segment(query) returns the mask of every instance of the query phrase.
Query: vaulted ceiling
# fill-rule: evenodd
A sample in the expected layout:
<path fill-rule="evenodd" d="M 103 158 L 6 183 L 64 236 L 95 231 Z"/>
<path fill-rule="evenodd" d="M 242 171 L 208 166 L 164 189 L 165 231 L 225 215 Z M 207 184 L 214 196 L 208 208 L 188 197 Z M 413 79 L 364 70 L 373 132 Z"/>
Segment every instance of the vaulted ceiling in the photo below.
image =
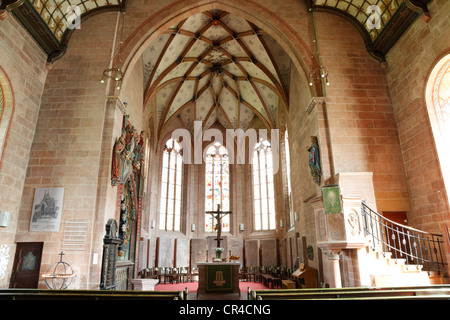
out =
<path fill-rule="evenodd" d="M 309 11 L 326 12 L 331 13 L 342 17 L 352 23 L 360 32 L 365 42 L 368 51 L 374 58 L 382 62 L 385 61 L 385 56 L 389 50 L 408 27 L 420 14 L 425 21 L 431 19 L 427 6 L 430 0 L 307 0 L 309 4 Z M 375 23 L 378 19 L 379 24 Z"/>
<path fill-rule="evenodd" d="M 391 19 L 400 8 L 401 5 L 404 4 L 404 0 L 313 0 L 313 6 L 333 9 L 346 13 L 360 23 L 365 29 L 369 33 L 370 37 L 374 42 L 383 30 L 388 24 Z M 375 5 L 380 8 L 379 14 L 381 15 L 381 23 L 380 28 L 373 28 L 373 23 L 370 23 L 370 16 L 375 17 L 373 11 L 370 7 Z"/>
<path fill-rule="evenodd" d="M 61 0 L 57 1 L 51 0 L 28 0 L 31 4 L 55 37 L 61 42 L 64 33 L 68 28 L 69 23 L 68 18 L 76 12 L 70 9 L 71 6 L 80 10 L 79 13 L 81 15 L 112 6 L 120 6 L 121 0 Z"/>
<path fill-rule="evenodd" d="M 430 0 L 302 0 L 308 3 L 310 11 L 320 11 L 335 14 L 345 18 L 356 26 L 364 38 L 369 53 L 375 58 L 381 61 L 385 61 L 385 55 L 410 24 L 420 15 L 425 20 L 431 19 L 427 6 Z M 125 0 L 0 0 L 0 15 L 4 11 L 12 12 L 34 38 L 47 54 L 49 62 L 53 62 L 62 57 L 66 51 L 71 34 L 75 29 L 68 29 L 68 18 L 74 14 L 67 10 L 70 6 L 76 6 L 80 11 L 82 20 L 102 12 L 109 11 L 125 10 Z M 381 9 L 382 23 L 382 28 L 367 28 L 367 22 L 374 15 L 367 10 L 373 4 Z"/>
<path fill-rule="evenodd" d="M 75 15 L 79 17 L 80 22 L 96 14 L 107 11 L 119 11 L 124 9 L 125 5 L 125 0 L 0 0 L 0 13 L 4 10 L 12 12 L 47 54 L 49 62 L 53 62 L 62 57 L 66 50 L 71 33 L 77 29 L 73 28 L 68 28 Z"/>
<path fill-rule="evenodd" d="M 202 121 L 204 130 L 217 121 L 226 128 L 233 129 L 241 128 L 245 130 L 255 118 L 260 119 L 267 128 L 275 128 L 277 119 L 278 109 L 283 102 L 287 105 L 287 98 L 291 60 L 278 43 L 258 27 L 238 16 L 219 10 L 212 10 L 191 16 L 172 27 L 150 44 L 143 54 L 143 60 L 145 91 L 145 103 L 155 98 L 160 132 L 169 123 L 175 119 L 181 120 L 188 129 L 192 130 L 194 120 Z"/>

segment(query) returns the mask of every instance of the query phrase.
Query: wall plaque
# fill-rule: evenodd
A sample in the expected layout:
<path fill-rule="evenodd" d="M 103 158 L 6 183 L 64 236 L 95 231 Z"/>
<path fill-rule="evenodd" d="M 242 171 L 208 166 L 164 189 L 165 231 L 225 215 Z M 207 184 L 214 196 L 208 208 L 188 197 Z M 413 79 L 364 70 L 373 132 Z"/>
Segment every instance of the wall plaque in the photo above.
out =
<path fill-rule="evenodd" d="M 59 232 L 61 218 L 64 193 L 64 188 L 36 188 L 34 198 L 30 226 L 30 231 L 51 232 Z"/>

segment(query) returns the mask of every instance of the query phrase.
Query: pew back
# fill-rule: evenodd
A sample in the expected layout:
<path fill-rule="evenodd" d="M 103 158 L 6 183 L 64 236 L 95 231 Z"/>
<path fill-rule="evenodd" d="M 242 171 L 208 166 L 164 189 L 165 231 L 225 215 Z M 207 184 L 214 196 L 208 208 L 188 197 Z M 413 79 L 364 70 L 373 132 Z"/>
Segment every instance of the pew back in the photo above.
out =
<path fill-rule="evenodd" d="M 139 291 L 117 290 L 61 290 L 39 289 L 0 289 L 0 300 L 187 300 L 188 296 L 187 287 L 185 291 Z"/>
<path fill-rule="evenodd" d="M 412 299 L 412 297 L 427 299 L 450 299 L 450 285 L 435 285 L 433 286 L 407 287 L 363 287 L 341 288 L 326 288 L 304 289 L 290 289 L 272 290 L 268 289 L 260 290 L 248 290 L 248 300 L 301 300 L 340 299 Z"/>

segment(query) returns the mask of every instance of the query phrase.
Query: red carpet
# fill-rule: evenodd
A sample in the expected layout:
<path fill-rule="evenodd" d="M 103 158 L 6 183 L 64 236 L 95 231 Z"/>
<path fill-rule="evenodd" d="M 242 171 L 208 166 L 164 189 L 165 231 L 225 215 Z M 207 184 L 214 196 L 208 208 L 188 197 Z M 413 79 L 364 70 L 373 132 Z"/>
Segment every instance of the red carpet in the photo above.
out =
<path fill-rule="evenodd" d="M 155 290 L 158 291 L 166 291 L 168 290 L 181 291 L 185 290 L 186 286 L 188 288 L 188 292 L 196 292 L 198 287 L 198 282 L 182 282 L 184 283 L 162 284 L 158 284 L 155 286 Z M 257 282 L 244 281 L 240 281 L 239 284 L 241 293 L 242 292 L 247 292 L 247 288 L 250 287 L 250 289 L 254 290 L 259 289 L 266 289 L 268 288 L 261 283 Z"/>

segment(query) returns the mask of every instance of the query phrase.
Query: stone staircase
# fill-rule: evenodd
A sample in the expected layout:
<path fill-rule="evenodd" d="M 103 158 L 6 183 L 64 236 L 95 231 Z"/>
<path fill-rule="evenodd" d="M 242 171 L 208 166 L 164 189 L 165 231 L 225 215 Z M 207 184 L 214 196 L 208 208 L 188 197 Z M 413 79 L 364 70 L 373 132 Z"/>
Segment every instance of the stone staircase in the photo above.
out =
<path fill-rule="evenodd" d="M 441 272 L 440 276 L 436 271 L 428 272 L 424 270 L 422 265 L 418 265 L 406 264 L 406 259 L 393 258 L 391 252 L 381 252 L 373 249 L 367 245 L 366 250 L 367 256 L 370 262 L 370 276 L 371 286 L 384 287 L 396 287 L 419 286 L 424 286 L 436 284 L 450 284 L 450 278 L 447 277 Z"/>
<path fill-rule="evenodd" d="M 370 275 L 370 280 L 366 278 L 365 281 L 370 282 L 372 286 L 394 287 L 403 286 L 420 286 L 438 284 L 450 284 L 450 279 L 447 274 L 448 266 L 445 260 L 444 247 L 444 240 L 442 235 L 423 231 L 397 223 L 388 219 L 369 208 L 363 201 L 361 209 L 365 241 L 365 252 L 367 255 L 367 262 L 364 266 L 367 272 L 366 275 Z M 408 256 L 419 263 L 418 265 L 413 265 L 405 259 Z M 434 268 L 441 271 L 440 273 L 427 270 L 423 266 Z M 395 255 L 389 252 L 395 250 Z"/>

